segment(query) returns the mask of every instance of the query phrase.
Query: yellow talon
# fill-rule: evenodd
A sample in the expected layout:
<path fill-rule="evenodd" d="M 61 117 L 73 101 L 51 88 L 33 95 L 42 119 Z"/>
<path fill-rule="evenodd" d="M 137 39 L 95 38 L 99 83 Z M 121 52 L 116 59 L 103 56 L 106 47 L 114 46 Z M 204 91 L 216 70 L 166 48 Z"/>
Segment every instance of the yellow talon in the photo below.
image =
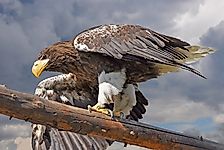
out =
<path fill-rule="evenodd" d="M 89 112 L 94 111 L 108 115 L 112 117 L 113 117 L 113 113 L 110 109 L 106 108 L 105 107 L 104 105 L 97 103 L 96 105 L 92 106 L 88 105 L 88 108 Z"/>

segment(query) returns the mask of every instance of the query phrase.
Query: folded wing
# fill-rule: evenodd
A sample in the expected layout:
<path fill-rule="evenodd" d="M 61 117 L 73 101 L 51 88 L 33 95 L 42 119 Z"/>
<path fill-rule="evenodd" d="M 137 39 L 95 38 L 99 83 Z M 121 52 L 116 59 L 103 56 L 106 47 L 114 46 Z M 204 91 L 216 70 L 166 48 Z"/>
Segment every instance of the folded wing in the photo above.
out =
<path fill-rule="evenodd" d="M 204 77 L 200 72 L 184 64 L 191 60 L 195 61 L 204 56 L 208 54 L 214 50 L 205 48 L 195 47 L 191 47 L 188 43 L 176 38 L 164 35 L 138 25 L 103 25 L 84 31 L 75 37 L 73 42 L 76 49 L 80 51 L 87 52 L 98 53 L 109 56 L 114 58 L 123 60 L 128 61 L 138 61 L 142 63 L 153 63 L 157 64 L 158 69 L 162 71 L 160 74 L 176 71 L 180 68 L 190 71 L 202 77 Z M 199 51 L 199 49 L 203 49 L 203 51 Z M 194 49 L 192 52 L 192 48 Z M 197 52 L 197 56 L 195 52 Z M 166 68 L 166 70 L 163 69 Z"/>

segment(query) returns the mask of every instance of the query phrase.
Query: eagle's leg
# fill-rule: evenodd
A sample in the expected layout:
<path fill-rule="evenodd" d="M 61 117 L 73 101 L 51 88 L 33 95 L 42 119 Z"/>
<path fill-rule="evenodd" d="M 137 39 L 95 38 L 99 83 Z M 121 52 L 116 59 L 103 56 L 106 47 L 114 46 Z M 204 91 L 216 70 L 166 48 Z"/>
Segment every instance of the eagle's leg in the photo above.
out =
<path fill-rule="evenodd" d="M 108 108 L 106 108 L 104 104 L 97 103 L 96 105 L 92 106 L 88 105 L 88 108 L 89 112 L 94 111 L 105 114 L 111 116 L 112 119 L 114 116 L 113 111 Z"/>
<path fill-rule="evenodd" d="M 120 93 L 122 92 L 124 84 L 125 84 L 126 80 L 126 76 L 125 69 L 121 69 L 120 71 L 114 72 L 108 72 L 102 71 L 98 77 L 99 88 L 98 97 L 98 102 L 95 106 L 91 107 L 89 107 L 90 109 L 88 110 L 94 110 L 111 116 L 112 119 L 114 116 L 113 111 L 105 107 L 108 104 L 114 103 L 115 101 L 115 97 L 121 98 L 120 97 Z"/>

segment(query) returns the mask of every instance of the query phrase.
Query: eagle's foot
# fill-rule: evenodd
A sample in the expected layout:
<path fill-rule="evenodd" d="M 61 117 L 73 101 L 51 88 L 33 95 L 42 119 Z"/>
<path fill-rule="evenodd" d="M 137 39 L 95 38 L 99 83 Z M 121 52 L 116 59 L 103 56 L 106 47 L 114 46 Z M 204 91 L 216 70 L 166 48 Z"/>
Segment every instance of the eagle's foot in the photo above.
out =
<path fill-rule="evenodd" d="M 113 111 L 107 108 L 105 108 L 105 105 L 97 103 L 96 105 L 92 106 L 88 105 L 88 109 L 90 113 L 93 111 L 94 111 L 108 115 L 112 118 L 114 118 L 114 116 Z"/>

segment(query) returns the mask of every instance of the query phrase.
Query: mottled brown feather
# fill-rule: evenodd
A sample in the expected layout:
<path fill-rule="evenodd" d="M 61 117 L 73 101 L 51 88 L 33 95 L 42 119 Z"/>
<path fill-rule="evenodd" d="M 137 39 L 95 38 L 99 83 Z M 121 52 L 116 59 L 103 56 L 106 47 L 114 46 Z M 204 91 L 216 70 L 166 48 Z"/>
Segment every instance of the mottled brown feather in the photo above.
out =
<path fill-rule="evenodd" d="M 48 47 L 41 52 L 38 59 L 49 59 L 48 65 L 45 70 L 48 71 L 54 71 L 64 73 L 72 73 L 76 75 L 77 79 L 77 90 L 83 90 L 96 96 L 98 92 L 98 86 L 97 77 L 103 70 L 107 72 L 118 71 L 126 67 L 127 83 L 135 84 L 136 83 L 145 81 L 171 71 L 176 71 L 178 67 L 180 67 L 191 71 L 201 76 L 199 72 L 179 62 L 187 57 L 188 57 L 188 51 L 183 47 L 189 45 L 189 44 L 178 39 L 164 35 L 138 25 L 101 25 L 82 32 L 75 37 L 74 40 L 61 42 L 56 43 Z M 148 104 L 147 100 L 137 92 L 137 96 L 141 105 L 137 105 L 142 109 L 141 113 L 143 113 L 144 109 L 140 107 Z"/>

